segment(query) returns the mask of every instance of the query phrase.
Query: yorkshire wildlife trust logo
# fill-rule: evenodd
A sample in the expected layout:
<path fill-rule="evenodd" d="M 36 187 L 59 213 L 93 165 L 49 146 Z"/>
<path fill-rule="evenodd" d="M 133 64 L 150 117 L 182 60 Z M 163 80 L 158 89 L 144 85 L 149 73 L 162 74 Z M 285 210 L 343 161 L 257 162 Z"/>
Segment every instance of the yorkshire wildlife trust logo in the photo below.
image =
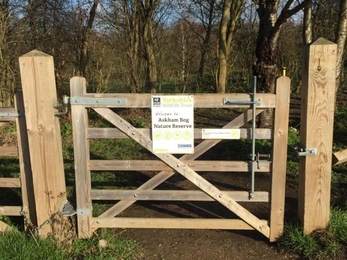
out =
<path fill-rule="evenodd" d="M 161 104 L 161 98 L 159 97 L 153 97 L 153 106 L 159 106 L 160 108 Z"/>

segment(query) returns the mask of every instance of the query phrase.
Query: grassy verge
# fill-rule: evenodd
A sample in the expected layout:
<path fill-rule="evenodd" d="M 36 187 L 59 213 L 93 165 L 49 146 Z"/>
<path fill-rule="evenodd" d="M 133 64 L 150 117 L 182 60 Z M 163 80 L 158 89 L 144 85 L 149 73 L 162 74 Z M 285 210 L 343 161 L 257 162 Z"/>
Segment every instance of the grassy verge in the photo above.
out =
<path fill-rule="evenodd" d="M 283 251 L 293 253 L 298 255 L 303 259 L 346 259 L 347 227 L 347 210 L 332 208 L 330 222 L 328 228 L 323 230 L 318 230 L 308 235 L 303 230 L 297 223 L 287 223 L 285 227 L 284 233 L 278 244 Z"/>
<path fill-rule="evenodd" d="M 284 251 L 296 254 L 302 259 L 347 259 L 347 204 L 346 200 L 347 190 L 347 163 L 335 166 L 332 168 L 332 185 L 331 189 L 332 205 L 329 224 L 327 228 L 323 230 L 318 230 L 309 235 L 305 233 L 301 227 L 297 222 L 293 223 L 286 223 L 284 233 L 278 243 L 279 247 Z M 335 115 L 334 140 L 334 150 L 347 149 L 346 137 L 347 127 L 347 106 L 337 108 Z M 288 161 L 287 166 L 287 185 L 293 187 L 297 187 L 299 175 L 299 164 L 297 159 L 293 158 Z M 298 143 L 299 139 L 299 132 L 289 131 L 289 143 Z"/>
<path fill-rule="evenodd" d="M 70 244 L 58 244 L 51 239 L 29 236 L 22 232 L 15 230 L 8 232 L 0 233 L 0 248 L 10 250 L 0 250 L 0 259 L 22 260 L 27 259 L 64 260 L 72 259 L 76 260 L 81 259 L 85 260 L 114 259 L 121 259 L 126 260 L 135 259 L 139 249 L 136 243 L 126 239 L 117 236 L 113 230 L 107 229 L 109 230 L 101 230 L 90 239 L 79 240 L 77 239 Z"/>

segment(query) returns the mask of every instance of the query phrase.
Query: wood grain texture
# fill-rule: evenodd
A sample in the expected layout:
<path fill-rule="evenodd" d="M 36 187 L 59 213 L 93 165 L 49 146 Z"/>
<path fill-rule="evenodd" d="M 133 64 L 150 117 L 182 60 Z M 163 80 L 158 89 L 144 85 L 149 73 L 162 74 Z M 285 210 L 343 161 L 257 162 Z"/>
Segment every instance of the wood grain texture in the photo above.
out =
<path fill-rule="evenodd" d="M 271 180 L 271 198 L 270 229 L 270 240 L 271 242 L 276 240 L 283 234 L 285 205 L 286 176 L 287 154 L 289 119 L 290 93 L 290 86 L 291 80 L 287 77 L 282 76 L 276 80 L 276 106 L 274 114 L 274 126 L 272 167 L 271 171 L 272 175 Z"/>
<path fill-rule="evenodd" d="M 91 225 L 90 225 L 92 214 L 92 206 L 90 193 L 91 187 L 91 182 L 90 171 L 88 165 L 90 155 L 89 150 L 89 139 L 87 138 L 88 118 L 87 111 L 83 105 L 79 106 L 74 104 L 71 109 L 71 113 L 73 120 L 72 124 L 73 128 L 74 151 L 75 179 L 75 184 L 77 188 L 76 196 L 77 208 L 78 237 L 87 238 L 92 235 Z M 86 82 L 84 78 L 80 77 L 73 77 L 70 81 L 71 97 L 80 96 L 84 95 L 86 92 Z"/>
<path fill-rule="evenodd" d="M 89 164 L 90 170 L 95 171 L 162 171 L 168 171 L 173 169 L 163 162 L 159 160 L 90 160 Z M 251 167 L 251 163 L 246 161 L 204 161 L 200 160 L 196 161 L 190 160 L 181 160 L 185 164 L 196 171 L 205 172 L 211 171 L 222 172 L 250 172 Z M 257 163 L 254 162 L 255 172 L 270 172 L 270 161 L 259 162 L 259 169 Z"/>
<path fill-rule="evenodd" d="M 20 188 L 21 186 L 20 178 L 0 178 L 0 187 L 3 188 Z"/>
<path fill-rule="evenodd" d="M 325 229 L 329 221 L 330 205 L 331 175 L 334 108 L 335 104 L 336 70 L 336 44 L 321 38 L 308 47 L 307 62 L 304 73 L 305 75 L 301 92 L 302 92 L 300 139 L 301 144 L 307 148 L 317 148 L 319 153 L 315 156 L 300 157 L 299 199 L 298 212 L 305 231 L 309 233 L 317 229 Z"/>
<path fill-rule="evenodd" d="M 62 148 L 59 119 L 54 114 L 55 112 L 54 105 L 57 101 L 55 79 L 53 57 L 41 52 L 35 50 L 24 55 L 19 58 L 23 97 L 25 108 L 26 121 L 31 164 L 33 177 L 35 181 L 33 185 L 35 196 L 37 219 L 37 225 L 41 225 L 55 213 L 58 212 L 63 203 L 66 201 L 66 193 L 64 169 L 62 154 Z M 39 235 L 45 236 L 52 231 L 50 225 L 45 225 L 39 231 Z"/>
<path fill-rule="evenodd" d="M 336 165 L 341 164 L 347 162 L 347 149 L 345 149 L 345 150 L 333 153 L 333 164 Z"/>
<path fill-rule="evenodd" d="M 92 190 L 91 195 L 93 200 L 132 200 L 136 197 L 136 200 L 161 201 L 215 201 L 209 196 L 204 192 L 197 190 Z M 241 202 L 247 202 L 251 203 L 258 202 L 269 202 L 269 192 L 254 192 L 254 197 L 249 201 L 249 191 L 221 191 L 236 201 Z"/>
<path fill-rule="evenodd" d="M 18 150 L 17 146 L 0 146 L 0 156 L 11 157 L 17 157 L 18 155 Z"/>
<path fill-rule="evenodd" d="M 107 218 L 93 218 L 92 223 L 93 227 L 98 228 L 154 228 L 177 229 L 213 229 L 236 230 L 253 230 L 253 228 L 244 221 L 240 220 L 232 219 L 202 219 L 180 218 L 122 218 L 118 217 L 113 219 Z M 261 225 L 267 226 L 267 220 L 260 220 Z"/>

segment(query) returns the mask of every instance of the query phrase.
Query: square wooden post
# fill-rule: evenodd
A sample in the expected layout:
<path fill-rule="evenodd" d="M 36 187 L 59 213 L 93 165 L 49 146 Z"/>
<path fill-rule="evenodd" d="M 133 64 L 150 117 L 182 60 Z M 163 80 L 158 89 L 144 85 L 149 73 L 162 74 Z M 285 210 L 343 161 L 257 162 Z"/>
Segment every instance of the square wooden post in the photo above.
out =
<path fill-rule="evenodd" d="M 329 221 L 330 207 L 331 177 L 334 114 L 335 102 L 336 76 L 336 64 L 337 48 L 336 44 L 321 38 L 308 47 L 306 62 L 304 69 L 301 103 L 301 116 L 300 141 L 304 148 L 317 148 L 317 155 L 304 156 L 300 158 L 299 195 L 298 206 L 298 214 L 303 226 L 305 232 L 309 233 L 315 230 L 326 228 Z"/>
<path fill-rule="evenodd" d="M 19 58 L 22 87 L 26 121 L 32 173 L 33 185 L 35 199 L 37 223 L 33 223 L 39 227 L 42 226 L 38 231 L 38 235 L 45 236 L 52 232 L 52 228 L 48 221 L 54 217 L 55 213 L 59 212 L 61 207 L 66 200 L 66 191 L 62 150 L 61 135 L 60 131 L 59 118 L 55 116 L 56 109 L 54 109 L 54 105 L 57 101 L 56 88 L 53 57 L 37 50 L 33 50 Z"/>

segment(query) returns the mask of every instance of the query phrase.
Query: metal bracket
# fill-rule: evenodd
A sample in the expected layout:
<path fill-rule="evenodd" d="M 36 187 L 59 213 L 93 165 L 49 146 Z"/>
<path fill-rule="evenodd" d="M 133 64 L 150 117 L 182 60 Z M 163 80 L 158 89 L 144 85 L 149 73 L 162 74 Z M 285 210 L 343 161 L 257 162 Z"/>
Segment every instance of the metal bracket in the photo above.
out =
<path fill-rule="evenodd" d="M 271 154 L 261 154 L 257 153 L 256 158 L 257 165 L 257 169 L 261 169 L 261 163 L 264 162 L 269 162 L 271 159 Z"/>
<path fill-rule="evenodd" d="M 25 114 L 10 112 L 2 112 L 4 113 L 0 113 L 0 118 L 8 118 L 6 117 L 14 118 L 23 116 Z"/>
<path fill-rule="evenodd" d="M 318 154 L 318 149 L 316 148 L 305 148 L 300 145 L 295 145 L 297 146 L 293 146 L 293 148 L 296 152 L 298 156 L 313 156 Z"/>
<path fill-rule="evenodd" d="M 66 200 L 62 206 L 61 205 L 60 212 L 61 212 L 63 216 L 65 216 L 69 217 L 74 215 L 77 214 L 76 210 L 74 210 L 72 206 L 68 200 Z"/>
<path fill-rule="evenodd" d="M 77 215 L 82 216 L 86 216 L 90 215 L 90 210 L 88 209 L 77 209 Z"/>
<path fill-rule="evenodd" d="M 69 100 L 70 105 L 87 105 L 96 106 L 100 105 L 105 106 L 125 106 L 127 103 L 127 99 L 125 98 L 95 98 L 77 97 L 70 97 Z"/>
<path fill-rule="evenodd" d="M 248 156 L 252 162 L 252 163 L 256 162 L 257 164 L 257 169 L 261 169 L 261 164 L 267 162 L 271 161 L 271 154 L 262 154 L 256 153 L 253 159 L 253 155 L 251 154 L 248 155 Z"/>
<path fill-rule="evenodd" d="M 53 107 L 57 109 L 58 109 L 59 112 L 56 112 L 55 115 L 56 116 L 64 115 L 68 113 L 69 97 L 65 95 L 62 98 L 63 102 L 62 104 L 60 103 L 55 104 Z"/>
<path fill-rule="evenodd" d="M 251 105 L 253 104 L 260 105 L 261 101 L 261 99 L 257 98 L 259 99 L 254 100 L 251 98 L 243 99 L 231 98 L 224 98 L 223 101 L 223 105 Z"/>

